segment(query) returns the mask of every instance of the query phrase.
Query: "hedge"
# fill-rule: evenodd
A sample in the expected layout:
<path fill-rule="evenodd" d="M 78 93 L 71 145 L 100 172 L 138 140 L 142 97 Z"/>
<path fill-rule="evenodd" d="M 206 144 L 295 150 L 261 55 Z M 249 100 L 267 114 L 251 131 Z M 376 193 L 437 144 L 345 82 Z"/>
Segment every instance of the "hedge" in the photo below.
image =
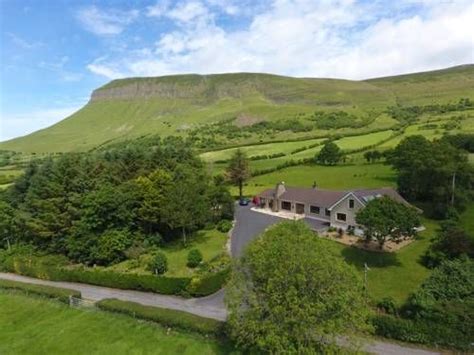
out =
<path fill-rule="evenodd" d="M 191 282 L 188 287 L 188 291 L 191 295 L 199 297 L 206 296 L 214 293 L 218 291 L 222 288 L 229 276 L 231 270 L 230 266 L 218 272 L 209 274 L 201 278 Z"/>
<path fill-rule="evenodd" d="M 223 285 L 228 275 L 228 270 L 210 274 L 199 280 L 198 285 L 191 285 L 191 278 L 187 277 L 173 277 L 120 273 L 95 269 L 78 268 L 72 269 L 44 264 L 41 263 L 39 258 L 33 257 L 26 258 L 15 257 L 7 258 L 3 263 L 2 268 L 6 271 L 41 279 L 56 281 L 65 281 L 83 283 L 114 288 L 136 290 L 153 292 L 163 294 L 184 295 L 205 296 L 213 293 L 219 290 Z"/>
<path fill-rule="evenodd" d="M 130 315 L 136 318 L 147 320 L 159 323 L 167 327 L 175 327 L 183 330 L 218 336 L 223 334 L 224 323 L 216 320 L 202 317 L 181 311 L 142 305 L 134 302 L 124 301 L 113 299 L 105 299 L 96 303 L 97 307 L 103 310 Z"/>
<path fill-rule="evenodd" d="M 44 296 L 49 298 L 53 298 L 65 303 L 69 303 L 69 295 L 77 298 L 81 298 L 81 292 L 73 290 L 64 288 L 60 288 L 42 285 L 33 284 L 14 281 L 8 280 L 0 280 L 0 289 L 5 289 L 16 290 L 24 292 L 28 294 L 34 294 Z"/>
<path fill-rule="evenodd" d="M 389 315 L 380 314 L 374 317 L 372 321 L 377 335 L 406 342 L 418 343 L 427 345 L 449 347 L 464 350 L 473 350 L 471 344 L 472 340 L 467 332 L 463 332 L 446 325 L 434 322 L 424 321 L 420 319 L 414 320 L 401 318 Z"/>
<path fill-rule="evenodd" d="M 190 282 L 190 278 L 175 278 L 162 276 L 119 273 L 94 269 L 90 270 L 82 268 L 69 269 L 65 267 L 59 267 L 43 264 L 34 257 L 27 259 L 17 257 L 7 259 L 3 266 L 7 271 L 36 278 L 57 281 L 63 281 L 76 282 L 108 287 L 123 289 L 130 289 L 154 292 L 164 294 L 183 294 Z"/>

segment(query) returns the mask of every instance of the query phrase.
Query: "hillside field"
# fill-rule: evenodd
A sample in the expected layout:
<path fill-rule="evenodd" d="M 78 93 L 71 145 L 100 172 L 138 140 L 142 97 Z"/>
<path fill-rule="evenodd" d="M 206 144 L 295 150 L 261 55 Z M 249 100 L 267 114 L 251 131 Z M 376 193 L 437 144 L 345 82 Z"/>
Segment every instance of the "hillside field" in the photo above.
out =
<path fill-rule="evenodd" d="M 74 309 L 60 303 L 36 297 L 31 297 L 16 293 L 0 292 L 0 354 L 33 354 L 42 355 L 65 354 L 197 354 L 228 354 L 232 348 L 214 341 L 195 335 L 173 331 L 168 335 L 166 329 L 154 324 L 138 321 L 132 318 L 115 314 Z"/>

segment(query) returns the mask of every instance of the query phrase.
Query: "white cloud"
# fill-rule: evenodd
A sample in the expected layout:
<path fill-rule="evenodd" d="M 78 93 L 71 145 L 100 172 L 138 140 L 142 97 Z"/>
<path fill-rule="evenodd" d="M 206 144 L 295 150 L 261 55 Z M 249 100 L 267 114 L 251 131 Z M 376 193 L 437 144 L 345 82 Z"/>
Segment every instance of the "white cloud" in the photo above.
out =
<path fill-rule="evenodd" d="M 102 10 L 95 6 L 89 6 L 79 10 L 77 13 L 77 18 L 86 30 L 98 35 L 116 35 L 121 33 L 125 27 L 137 19 L 139 14 L 138 10 L 123 11 L 114 9 L 106 10 L 108 11 Z"/>
<path fill-rule="evenodd" d="M 148 5 L 146 15 L 149 17 L 160 17 L 164 15 L 166 15 L 165 14 L 169 8 L 170 4 L 169 0 L 159 0 L 155 5 L 149 6 Z"/>
<path fill-rule="evenodd" d="M 9 32 L 6 33 L 13 43 L 19 47 L 29 50 L 37 48 L 44 46 L 44 43 L 40 41 L 28 41 L 13 33 Z"/>
<path fill-rule="evenodd" d="M 25 135 L 52 125 L 71 115 L 83 106 L 84 102 L 81 102 L 76 105 L 51 109 L 40 109 L 30 112 L 19 113 L 11 114 L 1 113 L 0 120 L 0 141 L 8 140 L 20 136 Z"/>
<path fill-rule="evenodd" d="M 37 66 L 42 69 L 47 70 L 54 72 L 61 81 L 69 82 L 73 82 L 78 81 L 82 79 L 84 75 L 81 73 L 73 72 L 66 70 L 65 66 L 69 61 L 70 58 L 67 56 L 63 56 L 54 61 L 45 62 L 47 61 L 40 61 Z"/>
<path fill-rule="evenodd" d="M 330 1 L 292 0 L 276 0 L 261 11 L 256 11 L 245 28 L 229 29 L 215 22 L 219 12 L 212 0 L 205 2 L 190 0 L 162 10 L 158 16 L 174 20 L 175 28 L 163 34 L 154 45 L 116 60 L 103 60 L 91 64 L 87 67 L 95 73 L 110 78 L 129 76 L 145 76 L 195 72 L 204 73 L 246 71 L 265 72 L 297 76 L 324 77 L 335 77 L 357 79 L 439 68 L 464 63 L 474 62 L 474 49 L 473 40 L 474 6 L 469 1 L 443 2 L 432 1 L 416 2 L 417 10 L 412 9 L 414 1 L 410 0 L 395 4 L 392 10 L 378 3 L 357 2 L 353 0 Z"/>

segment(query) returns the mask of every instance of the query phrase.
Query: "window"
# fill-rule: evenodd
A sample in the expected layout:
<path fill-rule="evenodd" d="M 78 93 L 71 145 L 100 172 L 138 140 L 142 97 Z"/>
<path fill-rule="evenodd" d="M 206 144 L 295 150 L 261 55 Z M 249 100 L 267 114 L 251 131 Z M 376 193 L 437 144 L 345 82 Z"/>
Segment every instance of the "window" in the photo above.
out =
<path fill-rule="evenodd" d="M 355 200 L 351 199 L 349 201 L 349 208 L 354 208 L 354 201 Z"/>
<path fill-rule="evenodd" d="M 346 214 L 344 213 L 337 213 L 336 218 L 337 220 L 342 221 L 346 221 Z"/>
<path fill-rule="evenodd" d="M 282 209 L 285 210 L 291 211 L 291 202 L 286 201 L 282 201 L 281 206 Z"/>
<path fill-rule="evenodd" d="M 330 215 L 330 210 L 326 208 L 325 211 L 325 215 L 329 217 Z"/>
<path fill-rule="evenodd" d="M 310 208 L 310 213 L 315 214 L 320 214 L 320 207 L 311 205 Z"/>

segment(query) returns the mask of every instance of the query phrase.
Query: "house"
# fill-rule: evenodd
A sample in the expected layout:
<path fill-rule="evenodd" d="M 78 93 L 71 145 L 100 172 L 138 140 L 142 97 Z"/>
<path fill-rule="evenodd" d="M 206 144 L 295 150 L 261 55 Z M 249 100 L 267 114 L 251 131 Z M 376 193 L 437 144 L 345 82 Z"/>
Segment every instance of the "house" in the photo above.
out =
<path fill-rule="evenodd" d="M 328 190 L 316 188 L 302 188 L 286 186 L 284 182 L 277 184 L 275 188 L 263 191 L 259 196 L 259 201 L 260 207 L 272 210 L 274 212 L 287 212 L 302 215 L 307 219 L 313 219 L 322 222 L 328 226 L 345 229 L 352 227 L 360 233 L 361 231 L 355 220 L 357 212 L 364 207 L 370 200 L 384 196 L 388 196 L 396 201 L 411 206 L 397 191 L 392 188 L 366 189 L 350 190 L 346 191 Z"/>

